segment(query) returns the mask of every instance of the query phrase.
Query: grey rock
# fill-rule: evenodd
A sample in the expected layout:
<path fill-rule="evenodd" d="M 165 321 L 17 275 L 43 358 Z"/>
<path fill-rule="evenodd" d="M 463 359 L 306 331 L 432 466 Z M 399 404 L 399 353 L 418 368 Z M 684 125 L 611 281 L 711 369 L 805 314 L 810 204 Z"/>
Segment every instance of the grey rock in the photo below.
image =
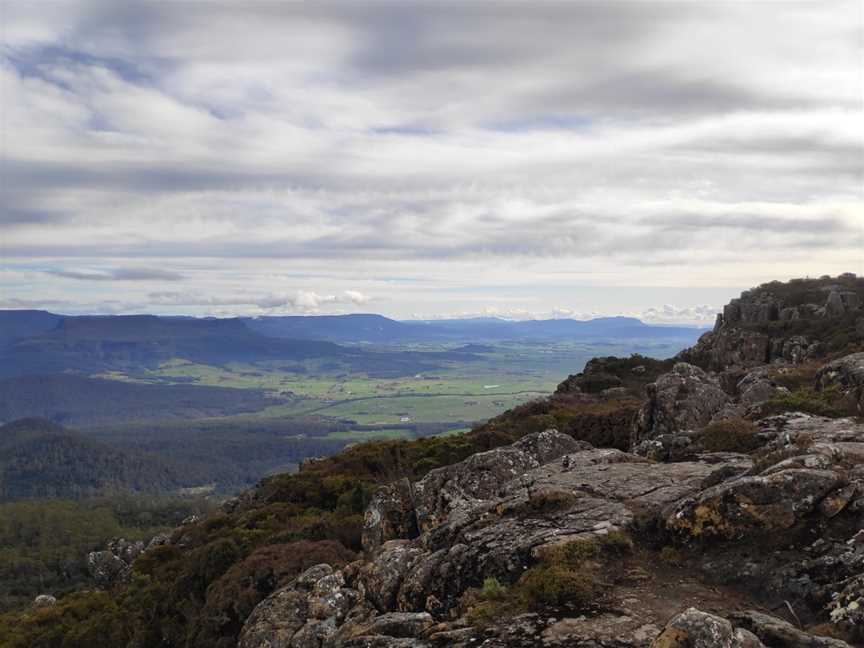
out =
<path fill-rule="evenodd" d="M 780 321 L 793 321 L 801 319 L 801 311 L 796 307 L 787 307 L 780 310 L 779 317 Z"/>
<path fill-rule="evenodd" d="M 718 467 L 704 462 L 686 462 L 664 465 L 651 463 L 633 455 L 609 449 L 577 452 L 532 470 L 504 485 L 498 499 L 466 501 L 451 511 L 447 518 L 419 538 L 425 553 L 414 560 L 404 576 L 397 599 L 397 609 L 444 613 L 452 608 L 466 588 L 479 586 L 488 576 L 505 582 L 515 581 L 545 546 L 579 538 L 588 538 L 628 527 L 638 514 L 641 519 L 660 518 L 662 510 L 682 498 L 699 491 L 703 483 Z M 430 610 L 429 600 L 435 601 L 436 609 Z"/>
<path fill-rule="evenodd" d="M 738 383 L 737 387 L 741 404 L 748 407 L 762 403 L 782 394 L 788 394 L 788 389 L 776 383 L 769 375 L 769 367 L 762 367 L 754 370 L 749 373 Z"/>
<path fill-rule="evenodd" d="M 660 376 L 657 381 L 647 387 L 648 400 L 641 409 L 634 424 L 630 447 L 635 447 L 644 440 L 653 438 L 659 435 L 697 429 L 706 426 L 718 411 L 729 402 L 729 398 L 720 387 L 717 380 L 698 367 L 685 363 L 677 363 L 671 372 Z"/>
<path fill-rule="evenodd" d="M 37 608 L 43 608 L 52 607 L 57 604 L 57 600 L 54 596 L 45 594 L 40 594 L 34 598 L 32 603 L 32 607 Z"/>
<path fill-rule="evenodd" d="M 689 608 L 671 619 L 661 633 L 651 644 L 651 648 L 765 648 L 761 641 L 750 633 L 745 631 L 737 631 L 728 620 L 702 611 L 695 608 Z"/>
<path fill-rule="evenodd" d="M 356 591 L 346 587 L 343 573 L 325 564 L 313 566 L 304 572 L 285 587 L 273 593 L 256 606 L 242 628 L 238 642 L 238 648 L 320 648 L 327 640 L 335 635 L 338 628 L 359 600 L 359 595 Z"/>
<path fill-rule="evenodd" d="M 414 485 L 414 494 L 418 527 L 423 531 L 437 525 L 446 518 L 450 511 L 474 500 L 487 500 L 497 497 L 501 485 L 557 456 L 584 448 L 586 444 L 554 430 L 547 430 L 524 437 L 514 445 L 475 454 L 459 463 L 431 471 L 424 478 Z"/>
<path fill-rule="evenodd" d="M 680 461 L 691 457 L 695 454 L 692 450 L 693 440 L 689 434 L 683 433 L 676 434 L 662 434 L 650 439 L 644 440 L 633 449 L 634 454 L 645 457 L 654 461 L 665 462 Z"/>
<path fill-rule="evenodd" d="M 86 566 L 91 577 L 99 586 L 108 587 L 124 582 L 128 579 L 130 572 L 130 565 L 109 550 L 104 550 L 89 553 L 86 560 Z"/>
<path fill-rule="evenodd" d="M 396 538 L 412 538 L 417 536 L 418 531 L 412 484 L 404 478 L 395 482 L 378 488 L 365 512 L 362 536 L 362 545 L 366 551 L 373 551 L 389 540 Z"/>
<path fill-rule="evenodd" d="M 433 625 L 433 619 L 431 615 L 425 612 L 391 612 L 376 617 L 355 631 L 362 635 L 383 635 L 395 638 L 407 638 L 420 636 Z"/>
<path fill-rule="evenodd" d="M 160 533 L 156 535 L 148 542 L 144 551 L 149 551 L 156 547 L 165 545 L 170 544 L 170 535 L 166 533 Z"/>
<path fill-rule="evenodd" d="M 679 503 L 666 519 L 666 528 L 690 538 L 709 538 L 736 539 L 760 532 L 770 532 L 792 528 L 815 509 L 828 494 L 844 485 L 844 479 L 839 473 L 827 470 L 789 469 L 765 475 L 744 477 L 719 484 Z"/>

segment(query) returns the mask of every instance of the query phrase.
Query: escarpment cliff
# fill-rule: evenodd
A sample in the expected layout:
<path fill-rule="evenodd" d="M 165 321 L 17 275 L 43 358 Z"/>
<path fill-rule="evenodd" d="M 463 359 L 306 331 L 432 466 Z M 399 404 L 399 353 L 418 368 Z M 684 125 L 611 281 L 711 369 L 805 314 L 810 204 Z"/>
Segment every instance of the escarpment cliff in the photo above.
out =
<path fill-rule="evenodd" d="M 460 436 L 361 444 L 333 457 L 306 464 L 298 474 L 273 476 L 205 520 L 193 520 L 119 564 L 116 548 L 90 556 L 100 590 L 65 598 L 7 623 L 13 647 L 29 645 L 50 627 L 89 638 L 88 646 L 259 648 L 516 648 L 570 646 L 588 648 L 844 648 L 864 643 L 864 360 L 860 279 L 846 276 L 767 285 L 746 293 L 723 312 L 714 331 L 674 359 L 596 357 L 546 398 L 520 406 Z"/>

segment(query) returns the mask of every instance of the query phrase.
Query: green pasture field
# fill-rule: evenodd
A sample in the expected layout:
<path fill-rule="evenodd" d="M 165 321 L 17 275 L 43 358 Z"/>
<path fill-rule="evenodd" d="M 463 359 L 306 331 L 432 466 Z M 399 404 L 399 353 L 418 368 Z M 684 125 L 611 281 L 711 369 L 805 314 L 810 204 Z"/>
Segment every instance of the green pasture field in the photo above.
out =
<path fill-rule="evenodd" d="M 547 395 L 568 375 L 579 372 L 590 357 L 636 353 L 666 358 L 677 350 L 660 345 L 636 350 L 632 346 L 571 343 L 540 344 L 524 343 L 499 343 L 486 346 L 486 350 L 465 361 L 439 360 L 436 353 L 452 350 L 460 345 L 431 345 L 381 349 L 388 352 L 411 351 L 428 353 L 436 369 L 419 374 L 384 379 L 361 373 L 349 373 L 337 361 L 313 360 L 303 362 L 231 363 L 221 366 L 197 364 L 183 359 L 172 359 L 156 369 L 130 376 L 115 372 L 101 376 L 118 380 L 136 380 L 166 384 L 181 383 L 263 390 L 281 399 L 281 403 L 251 414 L 258 417 L 290 417 L 311 415 L 349 421 L 365 426 L 422 423 L 463 423 L 465 429 L 526 401 Z M 338 432 L 339 439 L 397 438 L 410 435 L 410 430 L 375 430 Z"/>

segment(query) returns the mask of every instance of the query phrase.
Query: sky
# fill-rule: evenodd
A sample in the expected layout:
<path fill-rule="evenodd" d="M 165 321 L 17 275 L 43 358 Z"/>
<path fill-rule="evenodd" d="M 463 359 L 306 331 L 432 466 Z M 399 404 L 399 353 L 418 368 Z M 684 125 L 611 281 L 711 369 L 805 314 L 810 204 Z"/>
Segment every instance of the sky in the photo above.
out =
<path fill-rule="evenodd" d="M 710 324 L 728 298 L 763 281 L 864 270 L 864 6 L 859 1 L 783 1 L 359 2 L 338 3 L 0 0 L 0 308 L 42 308 L 63 313 L 152 313 L 220 316 L 376 312 L 401 319 L 487 315 L 518 318 L 632 315 L 660 323 Z"/>

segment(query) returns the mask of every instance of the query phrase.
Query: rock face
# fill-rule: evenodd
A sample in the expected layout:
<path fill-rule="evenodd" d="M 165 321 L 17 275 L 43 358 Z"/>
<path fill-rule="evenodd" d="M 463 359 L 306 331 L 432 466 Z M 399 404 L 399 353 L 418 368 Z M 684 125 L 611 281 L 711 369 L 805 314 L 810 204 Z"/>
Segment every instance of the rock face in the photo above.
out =
<path fill-rule="evenodd" d="M 418 533 L 438 524 L 455 508 L 479 499 L 489 499 L 497 495 L 502 485 L 531 469 L 567 453 L 592 447 L 554 430 L 548 430 L 524 438 L 511 446 L 473 455 L 463 462 L 432 471 L 413 486 L 405 480 L 383 487 L 377 491 L 365 515 L 363 535 L 364 550 L 372 551 L 390 539 L 416 537 Z"/>
<path fill-rule="evenodd" d="M 795 332 L 795 326 L 777 326 L 782 323 L 795 323 L 804 320 L 830 320 L 837 320 L 862 311 L 862 281 L 851 275 L 843 275 L 829 284 L 830 277 L 817 280 L 794 280 L 787 285 L 767 284 L 745 292 L 725 306 L 712 331 L 702 336 L 695 346 L 680 353 L 678 359 L 715 371 L 721 371 L 732 366 L 748 368 L 770 363 L 781 362 L 796 364 L 820 357 L 826 352 L 820 341 Z M 813 299 L 811 303 L 803 303 L 802 299 Z M 857 332 L 859 338 L 864 337 L 864 333 Z"/>
<path fill-rule="evenodd" d="M 647 388 L 648 399 L 640 411 L 635 423 L 631 443 L 633 448 L 643 441 L 660 435 L 701 428 L 708 424 L 717 412 L 729 402 L 729 397 L 721 388 L 718 381 L 696 366 L 685 363 L 677 363 L 672 372 L 663 375 Z"/>

